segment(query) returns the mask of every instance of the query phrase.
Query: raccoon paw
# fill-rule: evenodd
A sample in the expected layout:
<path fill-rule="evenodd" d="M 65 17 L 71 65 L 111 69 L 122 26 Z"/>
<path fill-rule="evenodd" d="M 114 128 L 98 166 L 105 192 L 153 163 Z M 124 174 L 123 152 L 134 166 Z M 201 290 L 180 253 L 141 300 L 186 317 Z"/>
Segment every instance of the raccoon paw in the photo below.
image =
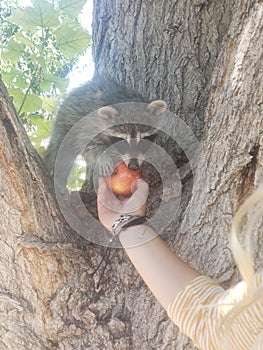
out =
<path fill-rule="evenodd" d="M 106 161 L 108 162 L 103 162 L 98 165 L 98 170 L 99 176 L 105 177 L 108 176 L 112 175 L 112 174 L 114 170 L 114 162 L 111 160 Z"/>
<path fill-rule="evenodd" d="M 94 186 L 94 183 L 97 183 L 97 179 L 100 177 L 106 177 L 112 175 L 112 174 L 114 170 L 114 164 L 113 160 L 109 160 L 105 161 L 101 162 L 98 162 L 95 167 L 87 166 L 86 173 L 86 178 L 85 182 L 82 187 L 86 193 L 93 191 L 96 186 Z"/>
<path fill-rule="evenodd" d="M 93 177 L 92 174 L 88 173 L 86 177 L 86 179 L 81 188 L 81 192 L 88 193 L 90 193 L 94 191 Z"/>

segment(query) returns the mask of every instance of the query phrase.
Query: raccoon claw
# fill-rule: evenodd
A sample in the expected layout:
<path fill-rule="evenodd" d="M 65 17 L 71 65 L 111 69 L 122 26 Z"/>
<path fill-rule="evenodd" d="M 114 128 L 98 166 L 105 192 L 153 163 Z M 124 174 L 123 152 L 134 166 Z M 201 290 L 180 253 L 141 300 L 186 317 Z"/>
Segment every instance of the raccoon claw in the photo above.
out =
<path fill-rule="evenodd" d="M 87 166 L 86 173 L 86 180 L 84 184 L 83 183 L 82 191 L 88 193 L 94 190 L 94 181 L 96 184 L 98 177 L 106 177 L 111 176 L 114 170 L 114 163 L 112 162 L 108 162 L 106 163 L 100 163 L 95 167 L 95 171 L 94 168 L 88 167 Z"/>
<path fill-rule="evenodd" d="M 111 163 L 107 163 L 100 165 L 99 170 L 99 175 L 103 177 L 109 176 L 113 173 L 114 169 L 114 165 L 113 162 L 109 162 Z"/>

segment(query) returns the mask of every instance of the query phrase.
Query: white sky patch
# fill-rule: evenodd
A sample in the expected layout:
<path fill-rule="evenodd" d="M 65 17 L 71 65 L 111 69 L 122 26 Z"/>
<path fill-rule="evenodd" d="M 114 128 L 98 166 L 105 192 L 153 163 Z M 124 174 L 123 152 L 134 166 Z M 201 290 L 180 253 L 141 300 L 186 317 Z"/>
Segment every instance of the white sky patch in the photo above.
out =
<path fill-rule="evenodd" d="M 85 4 L 81 13 L 79 17 L 81 25 L 91 33 L 92 29 L 92 16 L 93 4 L 93 0 L 87 0 L 86 4 Z"/>
<path fill-rule="evenodd" d="M 88 48 L 84 55 L 80 56 L 76 65 L 73 69 L 69 74 L 68 77 L 70 81 L 68 88 L 70 90 L 75 87 L 80 85 L 91 79 L 94 73 L 94 66 L 91 49 L 92 48 Z M 86 5 L 84 5 L 82 12 L 79 17 L 81 25 L 91 33 L 92 31 L 92 18 L 93 0 L 87 0 Z"/>
<path fill-rule="evenodd" d="M 26 7 L 27 6 L 32 6 L 32 4 L 31 0 L 21 0 L 17 2 L 18 4 L 18 6 Z"/>

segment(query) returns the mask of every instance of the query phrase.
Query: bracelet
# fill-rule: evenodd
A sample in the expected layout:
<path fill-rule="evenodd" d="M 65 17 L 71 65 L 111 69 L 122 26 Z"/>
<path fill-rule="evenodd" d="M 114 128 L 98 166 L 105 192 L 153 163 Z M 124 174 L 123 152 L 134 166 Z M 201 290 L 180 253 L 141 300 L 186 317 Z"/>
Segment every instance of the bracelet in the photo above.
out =
<path fill-rule="evenodd" d="M 113 237 L 119 236 L 120 232 L 127 229 L 129 227 L 142 224 L 146 222 L 147 220 L 146 216 L 130 215 L 121 215 L 121 217 L 114 222 L 112 226 L 112 233 Z"/>

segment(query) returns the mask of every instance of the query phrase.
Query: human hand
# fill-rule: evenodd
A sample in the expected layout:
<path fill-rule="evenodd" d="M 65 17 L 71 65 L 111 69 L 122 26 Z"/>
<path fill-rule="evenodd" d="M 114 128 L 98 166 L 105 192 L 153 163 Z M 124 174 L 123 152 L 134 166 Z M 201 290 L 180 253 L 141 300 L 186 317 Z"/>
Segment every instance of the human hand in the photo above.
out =
<path fill-rule="evenodd" d="M 97 203 L 99 219 L 104 226 L 109 230 L 111 230 L 112 224 L 123 215 L 129 215 L 127 214 L 145 216 L 146 202 L 148 196 L 149 188 L 147 183 L 141 179 L 135 181 L 132 187 L 133 194 L 127 199 L 119 200 L 113 193 L 107 185 L 105 178 L 100 177 L 99 180 Z"/>

